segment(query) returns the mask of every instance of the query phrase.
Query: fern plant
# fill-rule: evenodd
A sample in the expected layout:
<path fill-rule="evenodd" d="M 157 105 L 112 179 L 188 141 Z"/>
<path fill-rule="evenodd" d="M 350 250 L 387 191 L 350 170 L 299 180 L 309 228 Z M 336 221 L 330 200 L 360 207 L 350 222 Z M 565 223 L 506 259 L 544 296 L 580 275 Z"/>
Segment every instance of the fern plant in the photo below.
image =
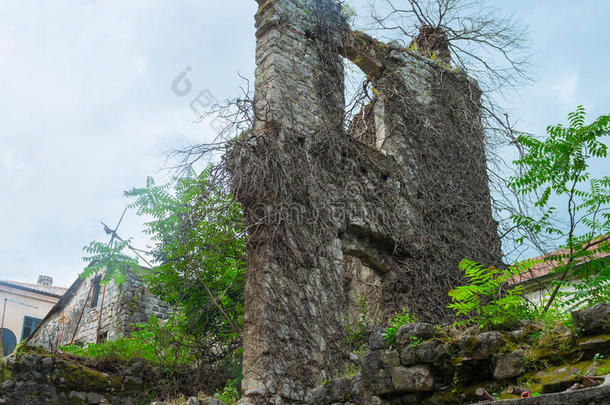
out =
<path fill-rule="evenodd" d="M 512 217 L 515 226 L 527 230 L 524 234 L 554 236 L 564 239 L 563 250 L 556 254 L 546 256 L 540 260 L 530 260 L 516 264 L 504 270 L 484 266 L 472 261 L 464 260 L 459 265 L 470 283 L 449 291 L 452 302 L 448 307 L 467 319 L 459 323 L 479 322 L 485 326 L 493 328 L 514 322 L 531 314 L 527 309 L 521 286 L 510 286 L 509 280 L 542 261 L 552 264 L 557 278 L 553 282 L 549 297 L 542 309 L 534 308 L 538 318 L 543 319 L 548 316 L 549 310 L 558 306 L 568 309 L 610 300 L 610 177 L 592 178 L 589 172 L 590 158 L 607 159 L 608 149 L 602 138 L 610 136 L 610 115 L 602 115 L 589 125 L 585 125 L 585 110 L 581 105 L 568 116 L 569 126 L 556 125 L 547 127 L 547 137 L 541 140 L 523 133 L 517 138 L 525 151 L 524 155 L 515 162 L 522 174 L 512 177 L 509 186 L 518 195 L 534 194 L 537 198 L 535 204 L 544 211 L 539 219 L 517 214 Z M 558 209 L 549 203 L 563 199 L 566 203 L 568 223 L 565 227 L 554 217 Z M 576 279 L 569 290 L 563 288 L 567 280 Z M 516 241 L 523 242 L 524 236 Z"/>
<path fill-rule="evenodd" d="M 522 285 L 511 285 L 510 281 L 529 269 L 539 261 L 530 259 L 519 263 L 502 270 L 492 266 L 486 267 L 474 261 L 464 259 L 459 263 L 459 268 L 464 274 L 469 283 L 451 290 L 449 294 L 452 301 L 448 306 L 457 316 L 461 316 L 466 319 L 459 321 L 455 325 L 463 325 L 475 322 L 484 327 L 492 329 L 511 326 L 528 315 L 527 306 L 523 296 Z"/>

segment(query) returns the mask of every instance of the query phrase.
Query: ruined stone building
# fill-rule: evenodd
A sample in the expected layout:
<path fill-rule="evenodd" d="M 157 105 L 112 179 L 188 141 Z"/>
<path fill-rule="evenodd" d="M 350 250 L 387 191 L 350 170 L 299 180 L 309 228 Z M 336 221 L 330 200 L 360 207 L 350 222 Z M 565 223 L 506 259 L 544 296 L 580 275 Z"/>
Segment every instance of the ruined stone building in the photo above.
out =
<path fill-rule="evenodd" d="M 344 333 L 345 323 L 363 296 L 377 322 L 404 307 L 421 320 L 436 321 L 450 320 L 447 291 L 464 281 L 457 265 L 464 257 L 489 264 L 500 264 L 501 254 L 496 222 L 492 219 L 481 116 L 480 88 L 468 76 L 448 65 L 443 41 L 426 41 L 425 32 L 417 38 L 420 54 L 393 43 L 383 44 L 361 33 L 349 32 L 337 3 L 332 0 L 258 0 L 254 127 L 234 142 L 226 160 L 234 192 L 243 206 L 248 229 L 248 249 L 242 389 L 250 403 L 302 403 L 308 400 L 311 389 L 341 369 L 347 355 Z M 373 84 L 370 102 L 349 125 L 345 125 L 344 59 L 354 62 Z"/>
<path fill-rule="evenodd" d="M 151 294 L 137 275 L 131 272 L 126 273 L 125 283 L 119 284 L 111 282 L 106 285 L 100 284 L 104 274 L 101 272 L 86 279 L 78 278 L 57 303 L 48 313 L 28 340 L 29 345 L 51 348 L 72 343 L 98 343 L 108 340 L 113 340 L 127 336 L 129 332 L 133 331 L 133 324 L 147 321 L 150 314 L 163 319 L 167 318 L 169 309 L 168 305 Z"/>

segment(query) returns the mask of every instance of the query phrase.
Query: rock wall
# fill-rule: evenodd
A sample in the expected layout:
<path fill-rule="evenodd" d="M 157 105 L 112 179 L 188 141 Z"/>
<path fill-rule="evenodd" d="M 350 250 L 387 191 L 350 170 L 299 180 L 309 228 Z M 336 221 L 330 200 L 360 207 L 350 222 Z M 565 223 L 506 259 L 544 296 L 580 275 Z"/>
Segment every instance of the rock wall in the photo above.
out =
<path fill-rule="evenodd" d="M 278 1 L 259 1 L 260 8 L 256 16 L 257 31 L 255 112 L 257 117 L 252 133 L 244 135 L 230 157 L 234 173 L 234 191 L 244 206 L 249 228 L 247 279 L 245 294 L 244 351 L 243 366 L 244 378 L 242 387 L 246 395 L 264 403 L 305 400 L 308 388 L 318 383 L 325 370 L 330 369 L 345 355 L 342 349 L 343 313 L 342 269 L 343 263 L 340 242 L 336 233 L 320 229 L 320 239 L 326 242 L 317 255 L 309 246 L 298 246 L 297 238 L 305 237 L 315 230 L 315 220 L 309 221 L 307 215 L 325 216 L 319 211 L 308 209 L 308 197 L 301 197 L 302 205 L 294 197 L 294 192 L 305 194 L 310 186 L 287 184 L 292 181 L 307 181 L 308 176 L 282 177 L 282 173 L 274 173 L 279 162 L 302 164 L 312 150 L 321 147 L 319 141 L 324 134 L 338 133 L 342 126 L 343 102 L 343 65 L 328 36 L 323 41 L 316 37 L 323 29 L 331 37 L 338 26 L 325 26 L 323 22 L 328 15 L 338 16 L 338 7 L 331 1 L 282 0 Z M 277 232 L 272 217 L 283 215 L 281 210 L 288 210 L 292 230 Z M 286 249 L 294 251 L 302 249 L 302 258 L 292 260 Z M 294 232 L 300 234 L 293 237 L 286 233 Z M 296 218 L 302 210 L 304 217 Z"/>
<path fill-rule="evenodd" d="M 352 124 L 352 135 L 374 147 L 395 164 L 402 185 L 397 207 L 404 207 L 398 216 L 397 228 L 387 230 L 387 235 L 405 250 L 393 251 L 393 259 L 397 261 L 382 278 L 382 303 L 370 303 L 386 309 L 385 317 L 405 306 L 420 319 L 438 322 L 449 320 L 452 315 L 446 306 L 449 302 L 447 291 L 464 282 L 456 266 L 464 257 L 490 265 L 501 265 L 501 252 L 496 221 L 492 218 L 484 145 L 484 134 L 480 118 L 480 90 L 475 82 L 460 71 L 392 43 L 384 44 L 362 33 L 350 32 L 344 42 L 344 54 L 366 72 L 373 84 L 375 96 L 363 113 Z M 369 133 L 363 136 L 363 128 Z"/>
<path fill-rule="evenodd" d="M 248 256 L 245 298 L 243 389 L 247 398 L 258 403 L 301 403 L 309 400 L 310 390 L 338 369 L 347 356 L 343 324 L 361 291 L 375 302 L 369 302 L 379 320 L 405 306 L 423 320 L 449 319 L 447 291 L 463 281 L 456 264 L 465 257 L 491 264 L 499 263 L 501 255 L 495 222 L 491 216 L 480 113 L 480 89 L 460 72 L 399 47 L 381 44 L 363 35 L 349 35 L 338 3 L 333 0 L 260 0 L 256 17 L 257 59 L 254 105 L 255 119 L 253 129 L 235 140 L 226 161 L 232 180 L 232 189 L 243 206 L 248 229 Z M 344 129 L 344 76 L 341 55 L 352 56 L 373 81 L 377 95 L 371 108 L 369 143 Z"/>
<path fill-rule="evenodd" d="M 492 331 L 482 332 L 475 327 L 461 332 L 422 322 L 409 323 L 401 327 L 391 345 L 384 339 L 384 330 L 376 329 L 371 333 L 368 343 L 368 352 L 353 358 L 351 367 L 344 368 L 346 375 L 331 379 L 313 391 L 311 403 L 320 405 L 393 404 L 434 405 L 467 404 L 479 401 L 512 404 L 563 404 L 600 405 L 610 403 L 610 329 L 610 302 L 572 314 L 578 335 L 567 328 L 543 331 L 541 325 L 525 321 L 519 329 L 505 332 Z"/>
<path fill-rule="evenodd" d="M 15 405 L 98 405 L 135 405 L 139 403 L 148 403 L 146 394 L 154 385 L 154 381 L 149 379 L 152 375 L 148 366 L 144 363 L 135 361 L 129 366 L 122 368 L 111 367 L 104 369 L 87 366 L 83 360 L 59 353 L 54 354 L 38 349 L 21 347 L 18 351 L 6 359 L 6 364 L 0 368 L 0 404 Z"/>
<path fill-rule="evenodd" d="M 132 329 L 134 323 L 146 321 L 150 315 L 154 315 L 162 319 L 166 319 L 169 311 L 168 305 L 154 296 L 148 291 L 139 278 L 132 273 L 128 273 L 124 283 L 119 285 L 112 282 L 105 286 L 101 285 L 95 306 L 93 300 L 95 289 L 96 277 L 90 277 L 84 280 L 77 280 L 64 296 L 48 314 L 28 340 L 28 344 L 34 346 L 42 346 L 50 349 L 73 342 L 78 343 L 95 343 L 98 339 L 98 327 L 100 341 L 111 340 L 126 336 Z"/>
<path fill-rule="evenodd" d="M 192 375 L 185 369 L 179 374 L 164 375 L 162 370 L 139 359 L 134 359 L 128 362 L 101 360 L 75 357 L 61 352 L 51 352 L 38 348 L 20 346 L 18 351 L 0 363 L 0 404 L 13 405 L 173 405 L 181 404 L 190 405 L 225 405 L 221 401 L 198 392 L 197 397 L 186 397 L 171 394 L 178 390 L 180 385 L 189 385 Z M 167 403 L 156 399 L 166 397 L 171 395 L 173 399 Z M 172 389 L 166 389 L 172 383 Z"/>

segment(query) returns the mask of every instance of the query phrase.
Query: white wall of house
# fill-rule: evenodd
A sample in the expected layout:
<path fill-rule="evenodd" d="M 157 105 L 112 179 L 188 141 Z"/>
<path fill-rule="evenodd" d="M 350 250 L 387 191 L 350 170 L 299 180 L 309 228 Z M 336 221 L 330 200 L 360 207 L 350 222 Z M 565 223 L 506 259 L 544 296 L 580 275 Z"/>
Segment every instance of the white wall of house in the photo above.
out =
<path fill-rule="evenodd" d="M 37 320 L 42 320 L 59 299 L 54 297 L 4 285 L 0 285 L 0 317 L 3 312 L 3 329 L 11 332 L 16 337 L 16 341 L 19 342 L 25 338 L 24 333 L 24 322 L 27 321 L 28 325 L 32 323 L 32 319 Z M 31 333 L 32 329 L 26 328 L 25 332 Z"/>

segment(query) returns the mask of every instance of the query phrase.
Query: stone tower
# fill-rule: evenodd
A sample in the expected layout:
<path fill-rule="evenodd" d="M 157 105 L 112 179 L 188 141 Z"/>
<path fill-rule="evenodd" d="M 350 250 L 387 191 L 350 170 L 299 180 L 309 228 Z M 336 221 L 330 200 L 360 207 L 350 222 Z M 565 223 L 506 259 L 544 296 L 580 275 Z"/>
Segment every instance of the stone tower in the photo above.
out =
<path fill-rule="evenodd" d="M 227 160 L 232 176 L 233 191 L 243 205 L 248 229 L 248 247 L 243 372 L 243 391 L 251 403 L 306 403 L 310 390 L 341 368 L 346 359 L 345 324 L 354 301 L 363 296 L 378 322 L 404 306 L 422 320 L 448 320 L 447 291 L 463 281 L 456 266 L 463 257 L 491 264 L 500 263 L 500 246 L 491 210 L 480 114 L 479 86 L 460 72 L 399 47 L 379 43 L 364 34 L 349 32 L 335 0 L 260 0 L 256 18 L 257 36 L 254 128 L 236 140 Z M 344 129 L 344 57 L 352 60 L 370 77 L 376 91 L 372 101 L 352 123 L 349 131 Z"/>

